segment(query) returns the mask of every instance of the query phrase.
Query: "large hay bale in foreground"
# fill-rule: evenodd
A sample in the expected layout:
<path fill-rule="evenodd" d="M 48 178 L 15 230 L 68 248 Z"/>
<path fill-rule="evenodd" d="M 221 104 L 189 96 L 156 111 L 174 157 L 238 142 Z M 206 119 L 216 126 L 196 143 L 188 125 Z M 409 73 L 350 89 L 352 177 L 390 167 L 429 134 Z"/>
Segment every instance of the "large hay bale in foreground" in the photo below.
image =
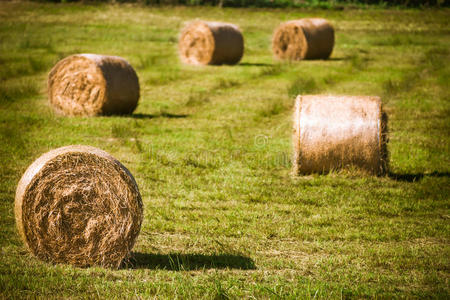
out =
<path fill-rule="evenodd" d="M 387 170 L 387 119 L 383 113 L 379 97 L 361 96 L 319 96 L 297 96 L 294 112 L 293 143 L 294 152 L 293 163 L 294 174 L 322 173 L 352 165 L 379 175 Z"/>
<path fill-rule="evenodd" d="M 240 30 L 236 25 L 225 23 L 215 22 L 195 21 L 186 26 L 182 31 L 179 41 L 179 52 L 181 59 L 184 63 L 198 65 L 217 65 L 226 64 L 230 65 L 237 64 L 243 56 L 244 48 L 244 42 L 242 34 Z"/>
<path fill-rule="evenodd" d="M 138 187 L 132 175 L 121 163 L 102 150 L 88 146 L 75 145 L 58 148 L 44 154 L 31 164 L 22 177 L 16 190 L 15 207 L 16 223 L 21 236 L 30 251 L 38 258 L 53 263 L 68 263 L 78 266 L 86 266 L 97 265 L 111 267 L 118 267 L 123 259 L 129 254 L 139 233 L 143 217 L 143 206 Z"/>
<path fill-rule="evenodd" d="M 89 116 L 119 114 L 129 114 L 133 112 L 137 105 L 139 99 L 140 91 L 138 78 L 132 66 L 123 58 L 114 56 L 107 56 L 92 54 L 80 54 L 70 56 L 58 62 L 53 68 L 49 74 L 48 79 L 48 92 L 50 103 L 57 112 L 67 116 Z"/>
<path fill-rule="evenodd" d="M 327 20 L 318 18 L 311 18 L 309 19 L 304 19 L 289 21 L 280 25 L 274 32 L 272 43 L 272 49 L 276 58 L 284 60 L 320 59 L 327 59 L 331 55 L 334 45 L 334 30 L 332 26 Z"/>

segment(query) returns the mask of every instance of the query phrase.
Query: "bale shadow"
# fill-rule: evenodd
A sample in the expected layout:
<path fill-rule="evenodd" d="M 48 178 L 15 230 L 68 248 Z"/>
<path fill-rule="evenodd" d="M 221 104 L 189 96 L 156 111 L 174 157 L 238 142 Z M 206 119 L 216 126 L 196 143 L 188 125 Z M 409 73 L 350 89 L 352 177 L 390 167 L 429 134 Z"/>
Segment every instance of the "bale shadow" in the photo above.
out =
<path fill-rule="evenodd" d="M 427 173 L 422 173 L 410 174 L 412 173 L 399 174 L 391 172 L 388 173 L 388 177 L 392 179 L 397 181 L 412 182 L 416 182 L 421 180 L 425 176 L 438 177 L 436 178 L 445 177 L 450 177 L 450 172 L 441 172 L 433 171 L 435 172 Z"/>
<path fill-rule="evenodd" d="M 223 269 L 228 268 L 246 270 L 256 269 L 254 261 L 248 257 L 239 255 L 225 254 L 212 255 L 192 254 L 171 253 L 169 254 L 156 254 L 133 252 L 130 257 L 123 265 L 124 268 L 140 269 L 159 269 L 179 271 L 185 271 L 203 269 Z"/>
<path fill-rule="evenodd" d="M 349 57 L 331 57 L 333 58 L 328 58 L 324 60 L 337 61 L 343 61 L 348 60 L 351 58 Z"/>
<path fill-rule="evenodd" d="M 190 116 L 187 114 L 177 114 L 167 113 L 163 112 L 165 113 L 155 114 L 141 114 L 143 113 L 134 114 L 127 116 L 136 119 L 144 119 L 163 118 L 172 118 L 176 119 L 181 118 L 186 118 Z"/>
<path fill-rule="evenodd" d="M 240 63 L 239 66 L 260 66 L 262 67 L 273 66 L 273 64 L 269 63 Z"/>

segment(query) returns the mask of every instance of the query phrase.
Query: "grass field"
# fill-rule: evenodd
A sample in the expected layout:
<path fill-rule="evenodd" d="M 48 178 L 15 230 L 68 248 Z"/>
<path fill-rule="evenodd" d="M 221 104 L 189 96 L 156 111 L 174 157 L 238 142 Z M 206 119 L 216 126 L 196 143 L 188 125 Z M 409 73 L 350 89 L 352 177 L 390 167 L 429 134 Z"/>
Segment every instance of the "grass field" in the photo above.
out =
<path fill-rule="evenodd" d="M 123 5 L 62 5 L 0 2 L 0 298 L 44 297 L 93 298 L 274 298 L 446 298 L 450 298 L 450 88 L 450 10 L 329 10 L 182 8 L 153 8 Z M 28 165 L 44 152 L 68 144 L 86 144 L 105 149 L 128 167 L 138 182 L 144 203 L 144 222 L 131 260 L 121 269 L 77 268 L 40 262 L 28 254 L 16 231 L 13 209 L 16 185 Z M 296 178 L 290 177 L 291 119 L 294 96 L 321 93 L 381 96 L 389 118 L 390 173 L 382 177 L 375 177 L 355 169 Z M 141 84 L 140 104 L 133 115 L 120 117 L 66 118 L 53 114 L 46 97 L 46 77 L 51 67 L 59 60 L 73 53 L 96 53 L 123 56 L 136 68 Z M 246 53 L 238 66 L 196 67 L 181 65 L 177 55 L 177 38 L 183 23 L 197 17 L 236 23 L 243 29 Z M 279 22 L 309 16 L 327 17 L 336 28 L 336 45 L 330 61 L 274 62 L 270 49 L 271 34 Z"/>

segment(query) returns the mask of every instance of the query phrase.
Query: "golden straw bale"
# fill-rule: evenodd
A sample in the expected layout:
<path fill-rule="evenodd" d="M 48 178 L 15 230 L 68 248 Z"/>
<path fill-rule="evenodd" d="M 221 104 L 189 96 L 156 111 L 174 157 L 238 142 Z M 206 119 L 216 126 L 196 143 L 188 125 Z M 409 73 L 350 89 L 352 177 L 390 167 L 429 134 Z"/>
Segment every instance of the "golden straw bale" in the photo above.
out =
<path fill-rule="evenodd" d="M 119 114 L 129 114 L 133 112 L 139 101 L 140 91 L 138 78 L 133 68 L 125 59 L 115 56 L 107 56 L 92 54 L 79 54 L 70 56 L 58 62 L 53 68 L 49 74 L 48 79 L 48 92 L 50 103 L 58 113 L 68 116 L 89 116 Z"/>
<path fill-rule="evenodd" d="M 226 23 L 216 22 L 195 21 L 187 25 L 182 31 L 179 41 L 179 52 L 181 60 L 186 64 L 203 65 L 217 65 L 226 64 L 230 65 L 237 64 L 243 56 L 244 48 L 244 42 L 242 34 L 239 28 L 235 25 Z"/>
<path fill-rule="evenodd" d="M 352 165 L 376 174 L 383 174 L 387 169 L 387 116 L 382 112 L 381 101 L 379 97 L 361 96 L 328 96 L 320 95 L 314 96 L 310 95 L 304 96 L 299 95 L 295 103 L 293 129 L 293 168 L 294 174 L 324 173 L 347 166 Z"/>
<path fill-rule="evenodd" d="M 121 163 L 104 151 L 90 146 L 74 145 L 52 150 L 44 154 L 32 163 L 21 178 L 16 191 L 15 204 L 15 214 L 18 230 L 29 251 L 40 259 L 54 263 L 67 263 L 82 267 L 96 265 L 111 267 L 118 267 L 124 258 L 128 256 L 139 233 L 143 217 L 143 206 L 138 187 L 132 175 Z"/>
<path fill-rule="evenodd" d="M 310 18 L 308 19 L 304 19 L 289 21 L 282 24 L 275 30 L 272 42 L 272 49 L 276 58 L 284 60 L 320 59 L 327 59 L 331 55 L 334 45 L 335 40 L 333 27 L 327 20 L 318 18 Z"/>

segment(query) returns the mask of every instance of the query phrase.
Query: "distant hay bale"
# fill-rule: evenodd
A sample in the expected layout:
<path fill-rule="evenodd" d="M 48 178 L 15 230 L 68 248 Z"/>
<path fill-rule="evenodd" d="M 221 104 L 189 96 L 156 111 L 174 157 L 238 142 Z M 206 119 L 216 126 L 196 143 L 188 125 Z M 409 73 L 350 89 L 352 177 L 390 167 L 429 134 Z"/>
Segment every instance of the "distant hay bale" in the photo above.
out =
<path fill-rule="evenodd" d="M 387 117 L 383 114 L 380 97 L 360 96 L 303 96 L 299 95 L 296 100 L 294 112 L 293 143 L 294 152 L 293 163 L 294 174 L 323 173 L 351 165 L 376 174 L 383 174 L 387 169 Z"/>
<path fill-rule="evenodd" d="M 70 56 L 58 62 L 53 68 L 49 74 L 48 79 L 48 92 L 50 103 L 57 112 L 67 116 L 88 116 L 122 114 L 129 114 L 133 112 L 137 105 L 139 99 L 140 91 L 138 78 L 132 66 L 123 58 L 114 56 L 107 56 L 92 54 L 80 54 Z"/>
<path fill-rule="evenodd" d="M 334 30 L 332 26 L 327 20 L 318 18 L 310 18 L 308 19 L 304 19 L 289 21 L 280 25 L 274 32 L 272 43 L 272 49 L 276 58 L 283 60 L 321 59 L 327 59 L 331 55 L 334 45 Z"/>
<path fill-rule="evenodd" d="M 230 65 L 237 64 L 243 56 L 244 48 L 244 42 L 242 34 L 240 30 L 236 25 L 225 23 L 215 22 L 195 21 L 186 26 L 182 31 L 179 41 L 179 52 L 181 60 L 185 63 L 197 65 L 217 65 L 226 64 Z"/>
<path fill-rule="evenodd" d="M 138 187 L 132 175 L 121 163 L 104 151 L 90 146 L 74 145 L 52 150 L 44 154 L 32 163 L 21 178 L 16 191 L 15 204 L 15 214 L 18 231 L 30 251 L 38 258 L 53 263 L 68 263 L 82 267 L 96 265 L 111 267 L 118 267 L 123 259 L 129 254 L 139 233 L 143 217 L 143 206 Z"/>

